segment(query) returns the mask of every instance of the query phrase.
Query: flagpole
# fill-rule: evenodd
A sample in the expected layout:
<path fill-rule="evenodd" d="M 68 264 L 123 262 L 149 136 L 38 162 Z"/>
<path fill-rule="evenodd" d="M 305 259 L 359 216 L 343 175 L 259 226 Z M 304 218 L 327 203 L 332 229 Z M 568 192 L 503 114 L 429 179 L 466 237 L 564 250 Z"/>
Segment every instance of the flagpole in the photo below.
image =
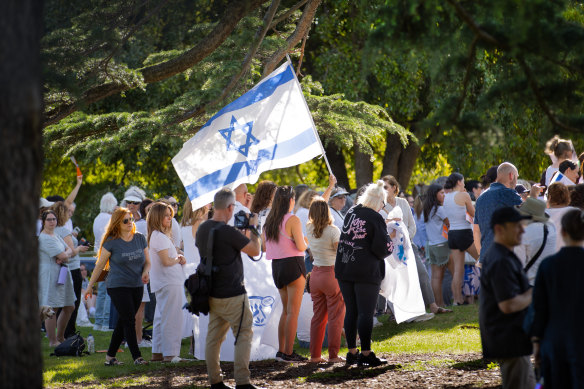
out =
<path fill-rule="evenodd" d="M 305 98 L 302 95 L 302 100 L 309 114 L 309 116 L 313 126 L 313 130 L 320 146 L 324 159 L 330 175 L 333 175 L 333 173 L 328 160 L 323 146 L 316 128 L 312 115 Z M 302 89 L 295 72 L 293 71 L 295 81 L 297 85 L 300 90 L 300 93 L 302 93 Z M 292 66 L 291 60 L 288 54 L 286 54 L 287 62 Z"/>

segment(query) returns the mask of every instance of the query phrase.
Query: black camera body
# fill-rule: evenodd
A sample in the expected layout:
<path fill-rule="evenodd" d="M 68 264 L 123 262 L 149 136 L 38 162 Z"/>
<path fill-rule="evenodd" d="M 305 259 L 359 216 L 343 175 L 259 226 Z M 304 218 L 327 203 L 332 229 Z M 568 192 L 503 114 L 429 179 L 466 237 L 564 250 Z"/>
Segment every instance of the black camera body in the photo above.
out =
<path fill-rule="evenodd" d="M 249 222 L 250 218 L 254 216 L 254 214 L 250 212 L 249 217 L 247 213 L 244 211 L 242 210 L 240 211 L 234 215 L 234 227 L 238 229 L 249 229 L 254 227 L 255 226 L 250 226 Z"/>

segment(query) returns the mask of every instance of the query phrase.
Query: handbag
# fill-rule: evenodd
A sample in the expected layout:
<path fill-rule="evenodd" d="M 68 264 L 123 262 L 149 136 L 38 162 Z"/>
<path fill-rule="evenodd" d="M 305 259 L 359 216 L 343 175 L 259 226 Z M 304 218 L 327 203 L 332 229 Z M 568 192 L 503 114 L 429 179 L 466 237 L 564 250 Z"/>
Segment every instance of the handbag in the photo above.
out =
<path fill-rule="evenodd" d="M 109 273 L 110 268 L 109 259 L 108 260 L 106 263 L 106 264 L 102 270 L 102 271 L 96 281 L 96 283 L 105 281 L 106 280 Z"/>

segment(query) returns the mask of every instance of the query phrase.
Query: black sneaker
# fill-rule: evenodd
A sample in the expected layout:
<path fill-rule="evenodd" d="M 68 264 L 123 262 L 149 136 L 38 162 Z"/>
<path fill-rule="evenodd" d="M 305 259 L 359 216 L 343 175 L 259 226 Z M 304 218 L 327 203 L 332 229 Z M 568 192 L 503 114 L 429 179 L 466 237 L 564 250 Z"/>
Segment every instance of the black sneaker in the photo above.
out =
<path fill-rule="evenodd" d="M 284 358 L 285 354 L 282 352 L 279 351 L 276 353 L 275 360 L 280 362 L 284 362 Z"/>
<path fill-rule="evenodd" d="M 233 388 L 223 383 L 225 382 L 222 381 L 218 383 L 216 383 L 211 385 L 211 389 L 233 389 Z"/>
<path fill-rule="evenodd" d="M 360 353 L 358 357 L 358 366 L 371 367 L 376 367 L 387 363 L 387 360 L 381 359 L 377 357 L 373 351 L 371 351 L 366 357 L 364 354 Z"/>
<path fill-rule="evenodd" d="M 358 348 L 357 351 L 354 355 L 350 352 L 347 353 L 346 358 L 346 365 L 353 365 L 358 363 L 358 361 L 360 354 Z"/>
<path fill-rule="evenodd" d="M 302 362 L 306 360 L 307 359 L 293 352 L 291 355 L 283 354 L 282 361 L 285 362 Z"/>
<path fill-rule="evenodd" d="M 263 389 L 252 384 L 245 384 L 243 385 L 236 385 L 235 389 Z"/>
<path fill-rule="evenodd" d="M 305 357 L 300 355 L 293 351 L 293 353 L 291 355 L 296 358 L 300 361 L 306 361 L 309 359 Z"/>

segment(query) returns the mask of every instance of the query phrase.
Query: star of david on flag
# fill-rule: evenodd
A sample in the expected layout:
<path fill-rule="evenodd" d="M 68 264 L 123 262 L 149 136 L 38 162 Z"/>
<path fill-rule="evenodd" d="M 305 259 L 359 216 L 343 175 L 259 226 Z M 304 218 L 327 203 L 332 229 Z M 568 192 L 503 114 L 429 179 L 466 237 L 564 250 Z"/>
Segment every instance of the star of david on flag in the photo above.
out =
<path fill-rule="evenodd" d="M 171 160 L 185 188 L 195 210 L 213 201 L 213 196 L 217 191 L 226 186 L 234 188 L 242 183 L 255 183 L 264 171 L 297 165 L 324 154 L 309 110 L 290 62 L 287 61 L 253 88 L 215 114 L 195 135 L 184 144 L 182 150 Z"/>

